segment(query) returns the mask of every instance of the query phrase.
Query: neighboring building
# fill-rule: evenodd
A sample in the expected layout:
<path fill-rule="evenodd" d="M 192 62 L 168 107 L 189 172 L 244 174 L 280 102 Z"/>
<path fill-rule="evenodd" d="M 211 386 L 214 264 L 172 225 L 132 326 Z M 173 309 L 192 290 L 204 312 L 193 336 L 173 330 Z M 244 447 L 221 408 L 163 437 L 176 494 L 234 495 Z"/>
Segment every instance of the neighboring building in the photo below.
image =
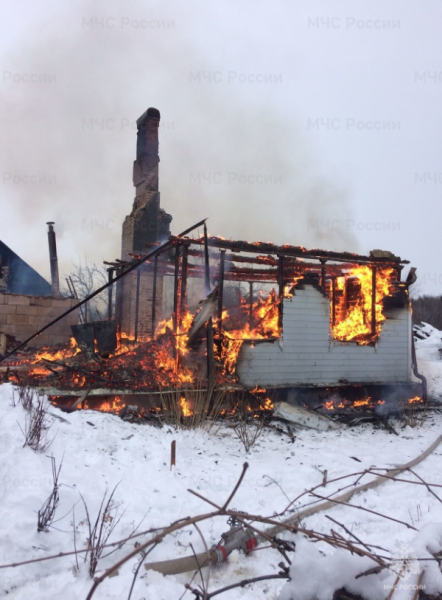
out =
<path fill-rule="evenodd" d="M 0 337 L 8 336 L 10 343 L 2 345 L 9 350 L 14 345 L 14 341 L 22 342 L 38 331 L 72 306 L 77 303 L 77 299 L 56 297 L 52 296 L 52 286 L 42 276 L 23 260 L 5 244 L 0 241 Z M 71 315 L 50 328 L 32 341 L 32 345 L 40 347 L 68 342 L 72 334 L 70 326 L 78 322 L 78 311 L 74 311 Z"/>
<path fill-rule="evenodd" d="M 39 273 L 24 261 L 12 250 L 0 240 L 0 292 L 7 292 L 16 294 L 47 295 L 51 295 L 51 284 L 44 279 Z"/>

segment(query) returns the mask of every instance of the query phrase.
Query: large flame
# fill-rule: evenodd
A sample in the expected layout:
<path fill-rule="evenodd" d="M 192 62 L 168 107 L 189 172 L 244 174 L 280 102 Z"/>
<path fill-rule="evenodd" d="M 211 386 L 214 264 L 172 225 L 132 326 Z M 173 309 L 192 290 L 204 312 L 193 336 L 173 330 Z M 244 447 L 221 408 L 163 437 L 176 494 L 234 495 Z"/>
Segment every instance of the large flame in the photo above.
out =
<path fill-rule="evenodd" d="M 81 351 L 75 339 L 71 336 L 68 348 L 58 350 L 54 351 L 47 347 L 43 348 L 35 354 L 35 358 L 31 361 L 34 363 L 38 362 L 44 359 L 55 361 L 62 360 L 73 357 L 81 352 Z"/>
<path fill-rule="evenodd" d="M 121 410 L 126 404 L 124 400 L 119 396 L 114 396 L 112 399 L 102 402 L 96 408 L 96 410 L 113 413 L 114 414 L 118 414 Z M 88 400 L 84 400 L 83 406 L 79 405 L 78 404 L 77 409 L 90 409 L 91 407 L 88 402 Z"/>
<path fill-rule="evenodd" d="M 372 310 L 373 296 L 372 269 L 366 265 L 353 268 L 346 276 L 336 278 L 337 297 L 335 316 L 335 323 L 332 329 L 334 339 L 345 341 L 357 340 L 360 344 L 367 344 L 371 342 L 380 334 L 382 323 L 385 319 L 382 302 L 385 296 L 389 295 L 389 289 L 394 272 L 393 268 L 378 269 L 376 273 L 375 308 L 376 323 L 374 332 L 372 326 Z M 352 305 L 346 305 L 346 297 L 347 283 L 350 279 L 360 284 L 360 290 Z"/>
<path fill-rule="evenodd" d="M 224 366 L 225 373 L 235 374 L 237 359 L 244 340 L 264 339 L 280 336 L 279 311 L 279 302 L 275 291 L 273 288 L 266 298 L 263 294 L 259 295 L 257 300 L 251 306 L 241 295 L 239 307 L 240 311 L 236 308 L 224 311 L 222 321 L 224 329 L 219 357 Z"/>

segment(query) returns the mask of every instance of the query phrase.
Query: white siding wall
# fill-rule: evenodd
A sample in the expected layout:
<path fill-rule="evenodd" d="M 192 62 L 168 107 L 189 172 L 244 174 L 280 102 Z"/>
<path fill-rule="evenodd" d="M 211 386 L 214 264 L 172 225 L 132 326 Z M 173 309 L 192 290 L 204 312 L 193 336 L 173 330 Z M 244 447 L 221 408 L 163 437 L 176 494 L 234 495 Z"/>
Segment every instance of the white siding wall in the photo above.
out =
<path fill-rule="evenodd" d="M 240 353 L 237 371 L 241 382 L 248 386 L 256 386 L 340 385 L 346 381 L 352 383 L 403 383 L 411 381 L 411 313 L 407 307 L 386 313 L 387 319 L 383 322 L 381 335 L 376 346 L 361 346 L 333 341 L 330 336 L 330 301 L 311 285 L 305 285 L 304 289 L 298 289 L 295 296 L 289 299 L 284 299 L 283 314 L 283 339 L 272 343 L 259 343 L 253 346 L 248 342 L 244 342 Z"/>

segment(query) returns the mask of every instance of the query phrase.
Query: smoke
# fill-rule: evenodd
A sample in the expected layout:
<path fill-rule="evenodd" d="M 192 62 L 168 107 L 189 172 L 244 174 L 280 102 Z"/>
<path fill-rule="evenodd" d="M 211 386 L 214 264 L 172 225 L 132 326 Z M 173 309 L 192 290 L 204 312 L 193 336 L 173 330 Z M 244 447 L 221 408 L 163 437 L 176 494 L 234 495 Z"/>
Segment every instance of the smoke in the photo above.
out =
<path fill-rule="evenodd" d="M 214 53 L 211 57 L 191 34 L 193 16 L 185 10 L 152 3 L 148 10 L 137 2 L 128 2 L 123 12 L 107 2 L 67 2 L 65 8 L 54 10 L 49 0 L 42 0 L 40 8 L 45 17 L 34 17 L 4 53 L 2 89 L 5 100 L 0 110 L 1 139 L 0 149 L 3 216 L 9 217 L 1 238 L 41 273 L 49 278 L 45 221 L 55 221 L 61 275 L 71 269 L 71 263 L 86 255 L 92 261 L 112 260 L 120 256 L 122 222 L 133 206 L 132 168 L 136 145 L 136 119 L 150 106 L 158 107 L 162 116 L 160 128 L 160 186 L 162 207 L 173 215 L 172 231 L 176 233 L 207 216 L 210 233 L 228 238 L 258 240 L 332 249 L 358 251 L 351 233 L 332 227 L 336 220 L 351 218 L 349 192 L 320 169 L 295 114 L 281 108 L 278 96 L 285 93 L 284 80 L 260 88 L 227 80 L 227 65 Z M 30 0 L 24 0 L 20 11 L 32 6 Z M 142 19 L 150 19 L 148 29 L 142 29 Z M 203 7 L 201 19 L 211 8 Z"/>

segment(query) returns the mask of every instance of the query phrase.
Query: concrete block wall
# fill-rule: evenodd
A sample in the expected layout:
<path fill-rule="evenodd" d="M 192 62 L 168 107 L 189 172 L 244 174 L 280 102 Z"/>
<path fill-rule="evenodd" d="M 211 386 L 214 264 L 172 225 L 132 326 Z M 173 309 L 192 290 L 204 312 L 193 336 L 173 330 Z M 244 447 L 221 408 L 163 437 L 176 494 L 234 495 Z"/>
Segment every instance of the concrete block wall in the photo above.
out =
<path fill-rule="evenodd" d="M 77 303 L 76 299 L 45 296 L 33 296 L 5 293 L 0 293 L 0 333 L 14 336 L 16 340 L 23 341 L 66 311 Z M 78 323 L 78 309 L 32 340 L 31 345 L 38 347 L 55 345 L 68 342 L 72 335 L 71 326 Z"/>

